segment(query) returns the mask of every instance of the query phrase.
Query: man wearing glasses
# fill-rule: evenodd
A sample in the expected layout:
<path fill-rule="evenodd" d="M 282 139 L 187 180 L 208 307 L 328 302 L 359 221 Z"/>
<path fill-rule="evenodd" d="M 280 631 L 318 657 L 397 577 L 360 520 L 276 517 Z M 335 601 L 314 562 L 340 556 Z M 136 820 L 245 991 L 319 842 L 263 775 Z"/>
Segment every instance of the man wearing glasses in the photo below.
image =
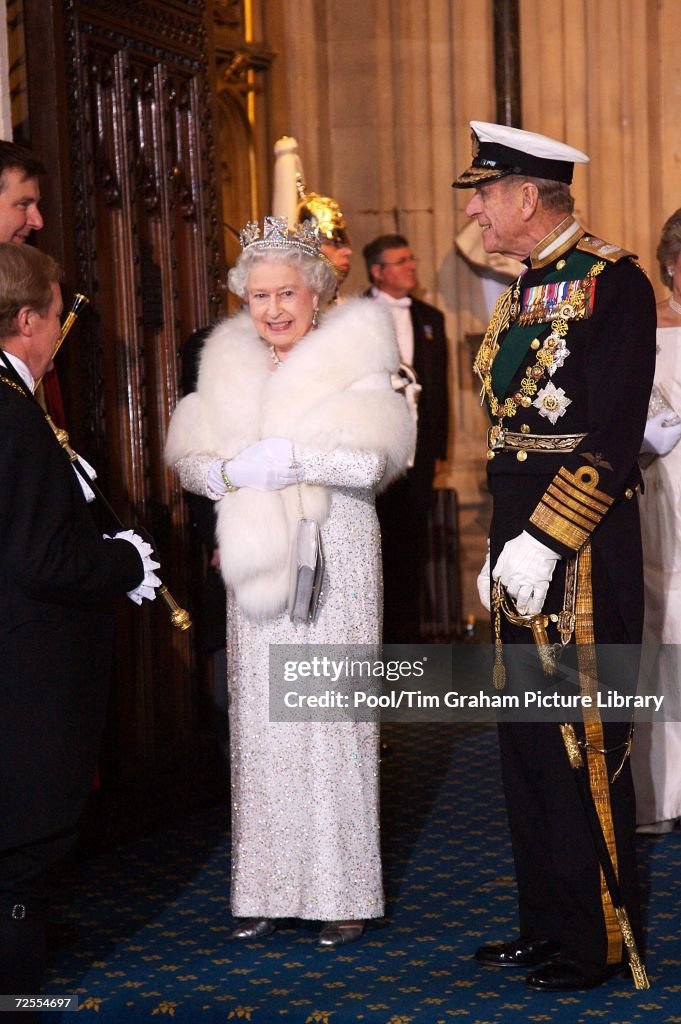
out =
<path fill-rule="evenodd" d="M 411 643 L 420 640 L 419 626 L 420 620 L 419 602 L 427 535 L 427 516 L 431 501 L 433 479 L 441 461 L 446 460 L 448 431 L 447 346 L 443 313 L 411 295 L 417 284 L 416 260 L 407 239 L 397 234 L 379 236 L 363 248 L 363 253 L 371 286 L 367 295 L 389 306 L 394 319 L 401 360 L 407 374 L 415 374 L 421 389 L 418 399 L 418 424 L 416 450 L 413 466 L 377 500 L 377 508 L 382 534 L 385 597 L 384 618 L 384 643 Z"/>

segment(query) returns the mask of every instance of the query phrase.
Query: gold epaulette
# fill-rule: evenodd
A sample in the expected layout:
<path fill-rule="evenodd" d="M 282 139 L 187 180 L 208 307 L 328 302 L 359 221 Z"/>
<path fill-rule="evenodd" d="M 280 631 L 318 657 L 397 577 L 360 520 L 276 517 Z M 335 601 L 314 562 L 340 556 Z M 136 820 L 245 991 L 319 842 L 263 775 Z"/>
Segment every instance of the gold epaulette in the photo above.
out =
<path fill-rule="evenodd" d="M 581 238 L 576 247 L 578 250 L 582 251 L 606 261 L 614 263 L 626 258 L 637 259 L 637 255 L 618 246 L 608 243 L 601 239 L 587 234 Z"/>

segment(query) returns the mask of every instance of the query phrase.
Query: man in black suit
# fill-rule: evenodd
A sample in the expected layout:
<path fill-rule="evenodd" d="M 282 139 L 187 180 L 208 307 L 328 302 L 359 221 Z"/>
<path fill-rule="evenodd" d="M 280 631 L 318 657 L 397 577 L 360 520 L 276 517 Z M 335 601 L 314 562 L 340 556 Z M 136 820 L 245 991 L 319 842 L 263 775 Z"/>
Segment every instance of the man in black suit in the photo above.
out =
<path fill-rule="evenodd" d="M 46 872 L 68 851 L 93 775 L 104 717 L 112 650 L 112 598 L 127 591 L 134 601 L 152 597 L 158 582 L 150 556 L 151 547 L 133 532 L 105 540 L 93 521 L 73 466 L 32 394 L 35 383 L 50 366 L 61 331 L 60 269 L 53 259 L 29 246 L 0 243 L 0 486 L 4 499 L 0 506 L 0 717 L 3 736 L 0 745 L 0 994 L 38 994 L 45 958 Z"/>
<path fill-rule="evenodd" d="M 417 283 L 415 258 L 405 237 L 393 234 L 380 236 L 364 247 L 363 252 L 371 285 L 368 295 L 389 306 L 394 317 L 401 359 L 407 373 L 414 372 L 421 388 L 418 398 L 418 429 L 414 463 L 405 476 L 392 485 L 377 501 L 377 511 L 381 527 L 384 575 L 384 641 L 388 643 L 409 643 L 419 641 L 420 594 L 427 537 L 427 516 L 431 501 L 433 479 L 440 460 L 446 460 L 448 432 L 447 345 L 443 315 L 438 309 L 410 295 Z"/>

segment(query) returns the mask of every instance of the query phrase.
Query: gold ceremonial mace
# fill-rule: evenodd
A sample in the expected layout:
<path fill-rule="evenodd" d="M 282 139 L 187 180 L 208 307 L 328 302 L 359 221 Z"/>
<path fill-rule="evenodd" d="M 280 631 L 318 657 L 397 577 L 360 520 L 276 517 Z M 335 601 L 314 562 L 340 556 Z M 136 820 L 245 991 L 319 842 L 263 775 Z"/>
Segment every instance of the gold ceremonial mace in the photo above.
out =
<path fill-rule="evenodd" d="M 53 360 L 56 355 L 70 330 L 85 305 L 89 304 L 89 300 L 83 293 L 75 293 L 70 310 L 65 319 L 62 325 L 60 336 L 56 343 L 52 356 Z M 38 388 L 43 378 L 41 377 L 35 381 L 34 390 Z"/>
<path fill-rule="evenodd" d="M 77 455 L 70 446 L 68 432 L 56 426 L 49 415 L 45 412 L 45 417 L 59 442 L 66 452 L 75 469 L 93 492 L 117 525 L 124 531 L 125 527 L 101 491 L 80 466 Z M 171 612 L 171 624 L 182 631 L 188 630 L 192 624 L 191 618 L 187 610 L 180 607 L 165 585 L 161 584 L 157 591 Z M 80 313 L 89 300 L 83 293 L 76 293 L 69 312 L 63 323 L 60 335 L 53 353 L 54 358 Z M 36 389 L 43 378 L 39 378 L 35 385 Z"/>

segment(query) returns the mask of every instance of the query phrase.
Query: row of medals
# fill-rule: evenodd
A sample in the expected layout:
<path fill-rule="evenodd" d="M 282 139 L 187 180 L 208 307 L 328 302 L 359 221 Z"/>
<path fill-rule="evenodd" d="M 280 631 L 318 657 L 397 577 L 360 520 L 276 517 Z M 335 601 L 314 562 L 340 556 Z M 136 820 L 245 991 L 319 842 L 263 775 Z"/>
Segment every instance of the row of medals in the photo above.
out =
<path fill-rule="evenodd" d="M 483 396 L 487 396 L 493 416 L 498 416 L 498 423 L 489 428 L 487 460 L 493 459 L 497 451 L 504 448 L 506 438 L 502 419 L 514 416 L 519 407 L 528 408 L 535 403 L 541 416 L 550 416 L 560 405 L 560 398 L 555 394 L 545 394 L 539 403 L 533 397 L 538 391 L 539 382 L 546 372 L 551 378 L 556 370 L 563 365 L 570 353 L 565 340 L 569 327 L 569 321 L 575 318 L 584 304 L 584 292 L 577 291 L 573 294 L 571 303 L 565 303 L 558 311 L 558 316 L 551 322 L 551 332 L 542 342 L 535 338 L 530 344 L 530 349 L 537 353 L 535 366 L 527 366 L 519 390 L 501 404 L 491 390 L 491 365 L 494 355 L 489 362 L 489 368 L 483 378 Z M 512 325 L 520 313 L 520 278 L 513 289 L 513 297 L 509 311 L 508 328 Z M 524 462 L 527 458 L 527 451 L 520 449 L 516 454 L 517 461 Z M 521 424 L 519 432 L 529 434 L 532 429 L 526 424 Z"/>

